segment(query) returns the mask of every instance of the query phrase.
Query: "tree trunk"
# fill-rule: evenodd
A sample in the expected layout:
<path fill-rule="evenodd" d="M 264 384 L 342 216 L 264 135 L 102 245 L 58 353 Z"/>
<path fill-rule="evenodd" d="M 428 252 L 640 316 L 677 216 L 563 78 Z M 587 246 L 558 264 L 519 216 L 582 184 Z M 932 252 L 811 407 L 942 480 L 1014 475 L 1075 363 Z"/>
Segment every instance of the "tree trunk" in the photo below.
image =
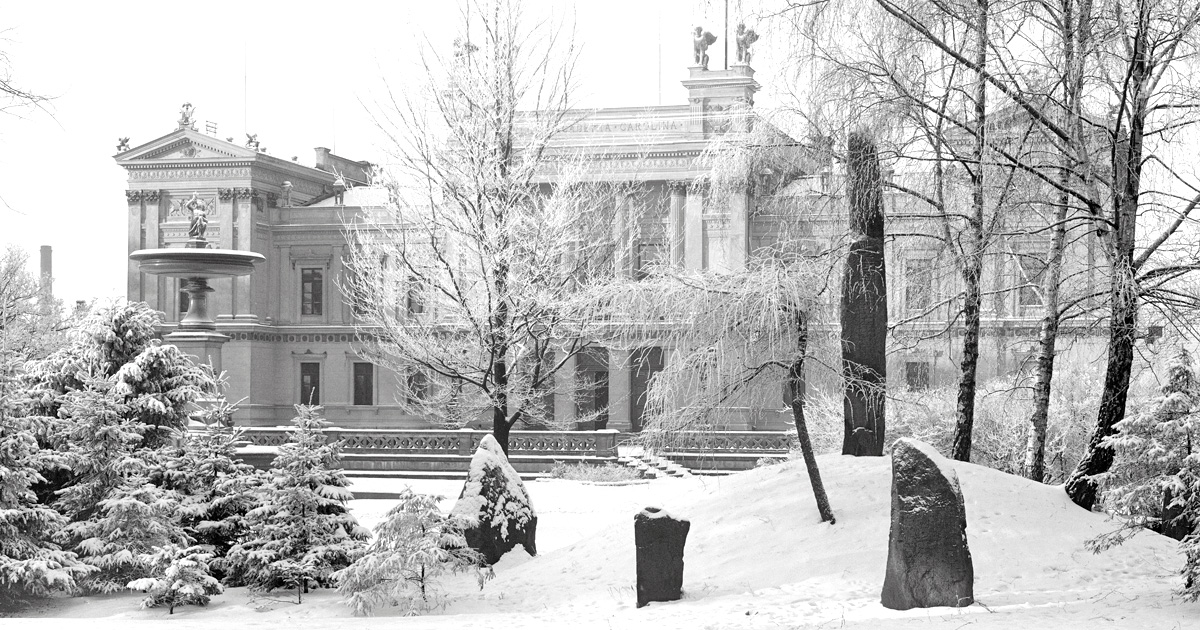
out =
<path fill-rule="evenodd" d="M 874 141 L 865 133 L 856 131 L 848 137 L 848 190 L 850 229 L 856 240 L 851 244 L 843 274 L 841 308 L 842 365 L 844 380 L 844 431 L 843 454 L 882 456 L 885 436 L 886 343 L 887 325 L 886 272 L 884 254 L 884 222 L 881 174 Z"/>
<path fill-rule="evenodd" d="M 1032 412 L 1030 420 L 1031 429 L 1027 444 L 1024 473 L 1027 478 L 1040 482 L 1045 482 L 1045 446 L 1058 331 L 1060 323 L 1059 302 L 1059 284 L 1061 279 L 1070 197 L 1066 192 L 1061 192 L 1058 198 L 1046 271 L 1044 275 L 1044 301 L 1045 311 L 1040 330 Z M 1064 75 L 1064 106 L 1071 120 L 1080 120 L 1079 106 L 1083 83 L 1082 54 L 1090 38 L 1091 2 L 1085 2 L 1076 15 L 1075 0 L 1061 0 L 1061 15 Z M 1065 149 L 1060 156 L 1062 164 L 1059 175 L 1059 182 L 1065 191 L 1070 184 L 1073 168 L 1071 151 Z M 1083 142 L 1081 138 L 1075 137 L 1073 143 Z M 1072 126 L 1072 132 L 1078 133 L 1077 128 Z"/>
<path fill-rule="evenodd" d="M 816 461 L 806 423 L 804 408 L 806 392 L 803 373 L 808 337 L 808 325 L 807 316 L 804 312 L 797 310 L 795 316 L 797 331 L 797 350 L 796 358 L 789 367 L 787 380 L 796 431 L 817 506 L 822 522 L 836 523 L 828 500 Z"/>
<path fill-rule="evenodd" d="M 968 219 L 967 238 L 962 263 L 962 275 L 964 283 L 964 298 L 962 313 L 964 322 L 963 345 L 956 409 L 956 423 L 951 456 L 958 461 L 970 461 L 974 415 L 979 347 L 980 309 L 981 294 L 980 283 L 984 241 L 983 236 L 985 192 L 984 161 L 987 128 L 986 83 L 983 73 L 987 59 L 987 40 L 989 0 L 978 0 L 975 61 L 979 69 L 973 98 L 976 130 L 973 171 L 971 169 L 972 195 L 972 216 Z"/>
<path fill-rule="evenodd" d="M 1027 444 L 1024 471 L 1026 478 L 1043 483 L 1045 477 L 1044 460 L 1049 406 L 1052 388 L 1057 335 L 1060 323 L 1058 309 L 1060 280 L 1066 228 L 1065 223 L 1068 200 L 1065 194 L 1059 197 L 1059 206 L 1055 214 L 1055 223 L 1044 282 L 1044 303 L 1045 311 L 1040 328 L 1032 413 L 1030 418 L 1031 429 Z"/>
<path fill-rule="evenodd" d="M 1148 108 L 1147 97 L 1142 91 L 1152 74 L 1149 62 L 1147 35 L 1149 18 L 1143 8 L 1135 34 L 1126 83 L 1129 94 L 1128 140 L 1117 144 L 1114 151 L 1115 188 L 1112 227 L 1106 234 L 1112 241 L 1112 270 L 1110 284 L 1110 337 L 1104 389 L 1102 393 L 1096 427 L 1084 456 L 1066 483 L 1066 490 L 1073 502 L 1090 511 L 1096 502 L 1097 484 L 1092 477 L 1107 471 L 1111 466 L 1114 454 L 1111 448 L 1102 445 L 1103 441 L 1116 432 L 1115 425 L 1124 417 L 1133 361 L 1133 347 L 1135 339 L 1138 298 L 1134 252 L 1145 124 Z"/>

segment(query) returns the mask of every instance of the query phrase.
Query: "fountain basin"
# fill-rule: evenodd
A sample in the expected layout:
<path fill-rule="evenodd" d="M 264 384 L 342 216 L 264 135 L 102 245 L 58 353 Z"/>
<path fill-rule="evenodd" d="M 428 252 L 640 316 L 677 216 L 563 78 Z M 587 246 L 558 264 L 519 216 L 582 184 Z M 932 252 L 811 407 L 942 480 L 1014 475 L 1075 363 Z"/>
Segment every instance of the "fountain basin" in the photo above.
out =
<path fill-rule="evenodd" d="M 266 260 L 262 254 L 246 251 L 221 249 L 161 248 L 135 251 L 129 255 L 130 259 L 138 263 L 141 271 L 154 275 L 178 278 L 211 278 L 244 276 L 252 273 L 255 264 Z"/>

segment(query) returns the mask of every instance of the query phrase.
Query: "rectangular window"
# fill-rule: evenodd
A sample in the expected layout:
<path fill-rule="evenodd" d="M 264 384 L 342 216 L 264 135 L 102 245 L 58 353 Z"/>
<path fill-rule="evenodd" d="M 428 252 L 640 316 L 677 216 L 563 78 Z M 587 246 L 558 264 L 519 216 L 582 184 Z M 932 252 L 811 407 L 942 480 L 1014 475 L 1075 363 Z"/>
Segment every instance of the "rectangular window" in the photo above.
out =
<path fill-rule="evenodd" d="M 928 389 L 930 382 L 930 367 L 928 362 L 907 362 L 905 365 L 906 384 L 909 391 L 919 391 Z"/>
<path fill-rule="evenodd" d="M 353 363 L 353 404 L 357 406 L 368 406 L 374 404 L 374 393 L 373 389 L 374 379 L 374 367 L 372 363 L 359 362 Z"/>
<path fill-rule="evenodd" d="M 406 303 L 406 308 L 409 316 L 423 314 L 425 311 L 425 295 L 426 291 L 424 283 L 418 278 L 414 277 L 410 277 L 407 284 Z"/>
<path fill-rule="evenodd" d="M 181 289 L 178 293 L 178 301 L 179 321 L 183 320 L 190 307 L 190 295 L 185 291 Z"/>
<path fill-rule="evenodd" d="M 407 376 L 407 404 L 414 405 L 422 403 L 429 399 L 429 388 L 430 386 L 428 376 L 424 371 L 417 369 L 412 369 Z"/>
<path fill-rule="evenodd" d="M 1018 306 L 1020 310 L 1035 309 L 1043 305 L 1042 283 L 1046 268 L 1046 262 L 1032 255 L 1022 254 L 1017 256 L 1017 264 L 1019 275 Z"/>
<path fill-rule="evenodd" d="M 301 315 L 323 315 L 323 270 L 318 268 L 303 268 L 301 272 L 302 296 Z"/>
<path fill-rule="evenodd" d="M 909 259 L 904 262 L 905 285 L 905 309 L 908 314 L 920 314 L 929 309 L 932 303 L 933 285 L 933 261 L 929 259 Z"/>
<path fill-rule="evenodd" d="M 300 364 L 300 404 L 311 405 L 320 405 L 320 363 L 312 362 L 304 362 Z"/>

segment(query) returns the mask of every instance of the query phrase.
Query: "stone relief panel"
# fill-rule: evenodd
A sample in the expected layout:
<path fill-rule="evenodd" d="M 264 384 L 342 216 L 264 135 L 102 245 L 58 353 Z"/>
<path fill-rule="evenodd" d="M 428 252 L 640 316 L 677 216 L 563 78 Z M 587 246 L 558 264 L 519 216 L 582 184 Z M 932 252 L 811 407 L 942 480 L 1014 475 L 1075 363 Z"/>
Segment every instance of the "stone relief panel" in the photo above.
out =
<path fill-rule="evenodd" d="M 209 218 L 219 216 L 217 200 L 217 196 L 201 195 L 197 192 L 194 192 L 189 195 L 182 196 L 178 198 L 172 198 L 170 201 L 170 208 L 168 214 L 169 220 L 172 217 L 190 218 L 191 214 L 186 208 L 187 204 L 194 198 L 200 203 Z"/>

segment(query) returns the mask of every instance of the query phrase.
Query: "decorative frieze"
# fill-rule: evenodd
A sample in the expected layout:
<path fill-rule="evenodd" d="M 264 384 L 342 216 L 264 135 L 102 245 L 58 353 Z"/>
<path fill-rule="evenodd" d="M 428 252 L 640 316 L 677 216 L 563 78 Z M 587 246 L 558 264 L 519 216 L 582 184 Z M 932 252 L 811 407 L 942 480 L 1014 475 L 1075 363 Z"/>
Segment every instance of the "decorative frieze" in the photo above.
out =
<path fill-rule="evenodd" d="M 143 200 L 151 202 L 157 202 L 160 196 L 160 191 L 157 189 L 131 189 L 125 191 L 128 203 L 134 203 Z"/>
<path fill-rule="evenodd" d="M 129 169 L 129 180 L 134 181 L 143 181 L 166 180 L 176 181 L 197 180 L 228 179 L 249 178 L 252 170 L 248 167 L 202 168 L 146 169 Z"/>
<path fill-rule="evenodd" d="M 230 201 L 234 196 L 234 188 L 218 188 L 218 196 L 221 201 Z"/>

